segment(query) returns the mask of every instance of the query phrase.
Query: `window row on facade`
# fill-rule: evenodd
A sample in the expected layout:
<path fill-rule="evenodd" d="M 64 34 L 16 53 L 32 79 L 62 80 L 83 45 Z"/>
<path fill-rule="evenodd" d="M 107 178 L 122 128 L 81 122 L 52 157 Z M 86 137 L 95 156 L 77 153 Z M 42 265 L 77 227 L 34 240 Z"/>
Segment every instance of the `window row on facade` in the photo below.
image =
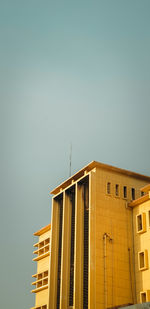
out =
<path fill-rule="evenodd" d="M 37 255 L 37 257 L 33 259 L 33 261 L 37 261 L 46 256 L 49 255 L 50 249 L 50 239 L 48 236 L 48 238 L 35 244 L 34 243 L 34 247 L 38 247 L 37 248 L 33 253 Z"/>
<path fill-rule="evenodd" d="M 44 272 L 33 275 L 34 278 L 35 276 L 36 280 L 36 281 L 31 284 L 34 285 L 35 285 L 35 289 L 31 291 L 33 292 L 31 293 L 35 293 L 45 288 L 47 288 L 48 284 L 48 271 L 49 270 L 45 271 Z"/>
<path fill-rule="evenodd" d="M 141 213 L 136 216 L 136 227 L 137 233 L 140 233 L 138 234 L 146 232 L 147 228 L 146 219 L 146 212 L 143 212 Z M 148 214 L 148 228 L 150 228 L 150 209 L 147 214 Z"/>
<path fill-rule="evenodd" d="M 127 186 L 120 186 L 119 184 L 115 184 L 115 185 L 110 182 L 107 182 L 106 191 L 107 194 L 110 195 L 114 194 L 116 198 L 117 197 L 120 197 L 125 199 L 129 198 L 129 191 Z M 130 196 L 131 200 L 135 200 L 135 188 L 131 188 L 131 192 Z"/>

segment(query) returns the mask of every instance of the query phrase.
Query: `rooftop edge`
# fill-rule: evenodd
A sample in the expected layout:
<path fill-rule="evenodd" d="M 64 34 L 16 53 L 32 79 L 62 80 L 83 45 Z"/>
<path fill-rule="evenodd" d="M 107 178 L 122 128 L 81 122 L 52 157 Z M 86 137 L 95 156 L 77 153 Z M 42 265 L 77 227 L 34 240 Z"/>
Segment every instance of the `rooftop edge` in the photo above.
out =
<path fill-rule="evenodd" d="M 142 193 L 143 192 L 147 192 L 150 191 L 150 184 L 147 185 L 141 188 Z"/>
<path fill-rule="evenodd" d="M 51 230 L 51 224 L 49 224 L 45 226 L 44 227 L 37 231 L 32 235 L 36 236 L 40 236 L 46 232 L 50 230 Z"/>
<path fill-rule="evenodd" d="M 61 189 L 63 189 L 62 190 L 70 185 L 71 185 L 72 181 L 75 181 L 81 177 L 84 176 L 84 171 L 89 172 L 93 169 L 97 167 L 102 168 L 106 170 L 109 170 L 120 173 L 121 174 L 126 174 L 126 175 L 141 179 L 146 180 L 150 182 L 150 176 L 146 176 L 135 172 L 123 169 L 110 165 L 102 163 L 95 161 L 93 161 L 81 169 L 76 173 L 66 180 L 59 185 L 50 192 L 51 194 L 55 194 L 59 193 Z"/>

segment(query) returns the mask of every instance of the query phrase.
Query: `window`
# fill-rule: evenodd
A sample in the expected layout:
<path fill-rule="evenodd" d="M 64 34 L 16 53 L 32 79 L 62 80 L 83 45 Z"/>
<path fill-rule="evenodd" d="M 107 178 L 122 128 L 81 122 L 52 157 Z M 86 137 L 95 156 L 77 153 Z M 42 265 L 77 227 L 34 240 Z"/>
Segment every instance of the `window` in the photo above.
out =
<path fill-rule="evenodd" d="M 137 214 L 136 219 L 137 233 L 142 233 L 146 231 L 146 215 L 147 214 L 143 213 L 138 215 Z"/>
<path fill-rule="evenodd" d="M 150 300 L 150 290 L 148 290 L 140 292 L 140 302 L 142 303 L 149 302 Z"/>
<path fill-rule="evenodd" d="M 148 212 L 148 216 L 149 226 L 150 229 L 150 209 Z"/>
<path fill-rule="evenodd" d="M 107 194 L 111 194 L 111 183 L 109 181 L 107 184 Z"/>
<path fill-rule="evenodd" d="M 135 188 L 132 188 L 131 191 L 131 196 L 132 200 L 135 200 Z"/>
<path fill-rule="evenodd" d="M 127 198 L 127 186 L 124 186 L 123 189 L 123 197 L 126 198 Z"/>
<path fill-rule="evenodd" d="M 35 276 L 36 280 L 36 281 L 31 284 L 34 285 L 35 285 L 35 289 L 32 290 L 32 293 L 37 293 L 37 292 L 42 290 L 48 287 L 48 270 L 44 271 L 44 272 L 33 275 L 34 278 Z"/>
<path fill-rule="evenodd" d="M 138 232 L 142 230 L 142 215 L 138 215 L 137 218 L 137 228 Z"/>
<path fill-rule="evenodd" d="M 144 256 L 144 252 L 141 252 L 139 255 L 139 261 L 140 265 L 139 263 L 140 270 L 142 267 L 143 269 L 145 265 Z"/>
<path fill-rule="evenodd" d="M 35 244 L 34 243 L 34 247 L 37 247 L 37 249 L 32 253 L 37 254 L 37 257 L 33 259 L 33 261 L 37 261 L 46 256 L 49 255 L 50 251 L 50 238 L 48 238 L 46 239 Z"/>
<path fill-rule="evenodd" d="M 144 196 L 144 192 L 142 190 L 141 193 L 141 197 Z"/>
<path fill-rule="evenodd" d="M 138 252 L 138 258 L 139 266 L 139 270 L 142 270 L 140 271 L 145 270 L 148 268 L 148 254 L 147 250 L 143 250 L 145 251 Z"/>
<path fill-rule="evenodd" d="M 115 189 L 115 195 L 118 196 L 119 196 L 119 184 L 116 184 Z"/>
<path fill-rule="evenodd" d="M 146 292 L 142 292 L 141 291 L 140 296 L 141 303 L 145 303 L 146 301 Z"/>

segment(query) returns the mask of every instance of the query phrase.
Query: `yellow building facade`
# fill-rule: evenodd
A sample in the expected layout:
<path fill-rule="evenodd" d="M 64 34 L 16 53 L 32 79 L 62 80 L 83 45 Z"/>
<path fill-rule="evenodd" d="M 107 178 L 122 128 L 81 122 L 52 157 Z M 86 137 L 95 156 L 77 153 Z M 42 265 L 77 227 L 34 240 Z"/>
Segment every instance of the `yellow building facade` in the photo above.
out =
<path fill-rule="evenodd" d="M 45 299 L 38 293 L 44 293 L 44 290 L 36 293 L 36 303 L 34 309 L 101 309 L 118 307 L 137 303 L 139 301 L 138 294 L 145 290 L 148 296 L 148 286 L 139 287 L 137 282 L 139 274 L 136 271 L 136 250 L 140 250 L 136 245 L 135 223 L 137 214 L 134 212 L 136 208 L 131 205 L 141 198 L 141 193 L 140 188 L 147 186 L 150 181 L 149 177 L 93 161 L 52 191 L 52 216 L 50 242 L 50 255 L 47 260 L 48 280 L 48 287 L 45 291 Z M 141 247 L 141 251 L 148 249 Z M 144 235 L 144 232 L 139 235 Z"/>

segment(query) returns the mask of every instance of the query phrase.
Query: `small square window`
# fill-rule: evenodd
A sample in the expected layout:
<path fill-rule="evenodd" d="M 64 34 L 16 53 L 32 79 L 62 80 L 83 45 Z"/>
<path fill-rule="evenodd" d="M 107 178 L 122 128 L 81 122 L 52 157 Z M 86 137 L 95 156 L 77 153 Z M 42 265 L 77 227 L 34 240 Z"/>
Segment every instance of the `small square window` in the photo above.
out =
<path fill-rule="evenodd" d="M 107 194 L 111 194 L 111 183 L 109 181 L 107 184 Z"/>
<path fill-rule="evenodd" d="M 139 266 L 139 270 L 142 270 L 140 271 L 148 269 L 148 254 L 147 250 L 143 250 L 145 251 L 138 252 L 138 256 Z"/>
<path fill-rule="evenodd" d="M 127 198 L 127 186 L 124 186 L 123 189 L 123 197 L 126 198 Z"/>
<path fill-rule="evenodd" d="M 135 188 L 132 188 L 131 191 L 131 196 L 132 200 L 135 200 Z"/>
<path fill-rule="evenodd" d="M 119 196 L 119 184 L 116 184 L 115 189 L 115 195 L 118 196 Z"/>
<path fill-rule="evenodd" d="M 36 288 L 38 288 L 42 286 L 42 279 L 40 282 L 39 280 L 36 284 Z"/>
<path fill-rule="evenodd" d="M 143 213 L 138 215 L 137 214 L 136 219 L 137 233 L 142 233 L 146 231 L 146 215 L 147 214 Z"/>
<path fill-rule="evenodd" d="M 39 280 L 42 279 L 42 273 L 41 273 L 37 275 L 37 279 Z"/>
<path fill-rule="evenodd" d="M 141 197 L 144 196 L 144 192 L 142 190 L 141 193 Z"/>

